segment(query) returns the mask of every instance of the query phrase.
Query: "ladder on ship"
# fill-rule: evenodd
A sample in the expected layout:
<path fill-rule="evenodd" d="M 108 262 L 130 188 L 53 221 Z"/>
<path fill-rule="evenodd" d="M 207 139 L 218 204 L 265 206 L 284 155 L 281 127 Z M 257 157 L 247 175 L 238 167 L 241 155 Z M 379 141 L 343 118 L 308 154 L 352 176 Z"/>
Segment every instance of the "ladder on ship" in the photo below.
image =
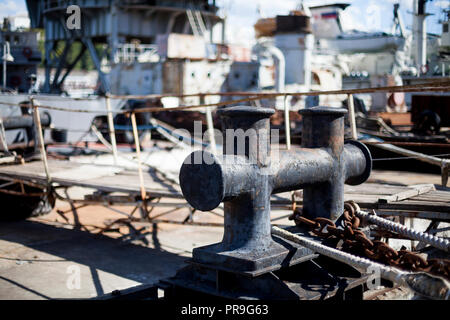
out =
<path fill-rule="evenodd" d="M 206 32 L 206 28 L 200 11 L 199 10 L 191 9 L 187 9 L 186 13 L 191 27 L 194 35 L 203 37 L 204 36 Z"/>

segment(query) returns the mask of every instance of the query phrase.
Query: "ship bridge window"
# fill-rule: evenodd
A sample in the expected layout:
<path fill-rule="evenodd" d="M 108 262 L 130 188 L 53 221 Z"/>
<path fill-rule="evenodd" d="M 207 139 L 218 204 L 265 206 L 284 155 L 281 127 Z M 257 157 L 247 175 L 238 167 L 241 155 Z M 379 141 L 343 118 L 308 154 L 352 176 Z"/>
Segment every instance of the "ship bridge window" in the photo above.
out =
<path fill-rule="evenodd" d="M 448 24 L 443 24 L 443 33 L 448 33 L 449 31 L 449 24 L 447 23 Z"/>

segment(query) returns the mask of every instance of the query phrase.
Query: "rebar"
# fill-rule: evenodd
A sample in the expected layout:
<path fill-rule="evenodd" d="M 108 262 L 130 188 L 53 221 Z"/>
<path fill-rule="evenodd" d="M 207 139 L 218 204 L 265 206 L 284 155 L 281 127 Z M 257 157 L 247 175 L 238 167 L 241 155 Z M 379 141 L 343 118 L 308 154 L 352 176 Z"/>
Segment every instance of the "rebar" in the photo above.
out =
<path fill-rule="evenodd" d="M 374 214 L 368 213 L 360 210 L 358 206 L 355 214 L 367 222 L 378 226 L 383 229 L 395 232 L 399 234 L 414 240 L 420 241 L 439 249 L 449 252 L 450 250 L 450 241 L 446 239 L 427 233 L 412 229 L 408 227 L 398 223 L 379 217 Z"/>
<path fill-rule="evenodd" d="M 445 279 L 427 274 L 423 272 L 419 273 L 406 272 L 390 266 L 386 266 L 382 264 L 344 252 L 338 250 L 321 244 L 301 236 L 292 233 L 275 226 L 272 226 L 271 230 L 272 234 L 304 246 L 318 253 L 352 266 L 362 273 L 366 273 L 370 270 L 377 268 L 380 272 L 380 277 L 402 285 L 406 285 L 412 290 L 418 294 L 433 299 L 446 300 L 450 300 L 450 285 Z"/>

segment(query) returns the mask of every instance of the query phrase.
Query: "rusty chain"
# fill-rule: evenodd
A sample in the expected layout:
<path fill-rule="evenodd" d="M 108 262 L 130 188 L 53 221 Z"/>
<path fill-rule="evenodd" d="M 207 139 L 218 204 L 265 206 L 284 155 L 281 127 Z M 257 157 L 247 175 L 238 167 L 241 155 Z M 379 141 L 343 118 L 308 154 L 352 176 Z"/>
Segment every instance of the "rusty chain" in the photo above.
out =
<path fill-rule="evenodd" d="M 352 202 L 345 202 L 341 225 L 337 226 L 332 220 L 321 217 L 316 218 L 312 220 L 302 216 L 302 208 L 295 208 L 294 213 L 288 219 L 294 220 L 297 226 L 302 225 L 308 227 L 312 233 L 320 237 L 325 238 L 333 237 L 343 241 L 341 250 L 360 256 L 365 257 L 377 262 L 396 267 L 405 270 L 417 272 L 421 271 L 440 276 L 450 280 L 450 259 L 426 259 L 417 253 L 407 250 L 404 246 L 398 251 L 389 246 L 387 243 L 377 240 L 372 240 L 368 238 L 366 234 L 359 229 L 361 223 L 360 219 L 356 214 L 356 208 Z"/>

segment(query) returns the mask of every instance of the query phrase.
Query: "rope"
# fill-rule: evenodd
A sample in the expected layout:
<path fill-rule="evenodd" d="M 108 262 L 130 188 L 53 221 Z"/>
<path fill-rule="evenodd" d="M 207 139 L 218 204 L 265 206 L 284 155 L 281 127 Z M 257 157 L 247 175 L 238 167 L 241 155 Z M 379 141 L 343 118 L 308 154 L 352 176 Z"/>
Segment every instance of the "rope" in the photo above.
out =
<path fill-rule="evenodd" d="M 120 99 L 141 99 L 169 97 L 209 96 L 247 96 L 246 98 L 223 101 L 215 103 L 181 106 L 172 108 L 156 107 L 151 107 L 131 110 L 129 109 L 110 111 L 115 114 L 123 114 L 149 112 L 176 111 L 188 110 L 205 107 L 215 107 L 258 100 L 275 98 L 279 96 L 308 96 L 331 95 L 341 95 L 381 92 L 419 92 L 450 91 L 450 81 L 446 80 L 413 85 L 401 86 L 390 86 L 374 88 L 337 90 L 325 91 L 293 92 L 256 93 L 250 92 L 238 92 L 198 93 L 186 95 L 176 95 L 170 94 L 166 95 L 126 96 L 122 96 L 110 95 L 109 97 Z M 96 113 L 105 114 L 105 109 L 72 109 L 43 105 L 37 105 L 41 108 L 58 111 L 89 113 Z M 1 105 L 14 106 L 26 106 L 26 104 L 20 104 L 0 102 Z"/>
<path fill-rule="evenodd" d="M 408 157 L 400 157 L 384 158 L 380 158 L 372 159 L 372 161 L 380 161 L 397 160 L 401 160 L 406 159 L 404 160 L 413 159 L 420 159 L 420 157 L 410 156 Z M 443 154 L 431 155 L 429 155 L 435 157 L 442 156 L 450 156 L 450 155 L 448 152 L 447 154 Z"/>
<path fill-rule="evenodd" d="M 444 87 L 450 85 L 450 80 L 446 79 L 441 80 L 436 80 L 426 81 L 418 84 L 401 86 L 390 86 L 373 88 L 355 89 L 336 90 L 330 91 L 314 91 L 302 93 L 296 92 L 277 93 L 278 96 L 289 95 L 302 95 L 339 94 L 356 94 L 360 93 L 381 92 L 388 90 L 393 90 L 405 88 L 424 88 L 425 86 L 436 87 L 442 86 Z M 182 94 L 159 94 L 139 95 L 110 95 L 111 98 L 124 99 L 148 99 L 155 98 L 174 97 L 185 98 L 183 97 L 208 96 L 250 96 L 254 95 L 263 96 L 271 96 L 273 93 L 249 92 L 218 92 L 214 93 L 204 93 Z M 370 92 L 366 91 L 370 89 Z"/>

